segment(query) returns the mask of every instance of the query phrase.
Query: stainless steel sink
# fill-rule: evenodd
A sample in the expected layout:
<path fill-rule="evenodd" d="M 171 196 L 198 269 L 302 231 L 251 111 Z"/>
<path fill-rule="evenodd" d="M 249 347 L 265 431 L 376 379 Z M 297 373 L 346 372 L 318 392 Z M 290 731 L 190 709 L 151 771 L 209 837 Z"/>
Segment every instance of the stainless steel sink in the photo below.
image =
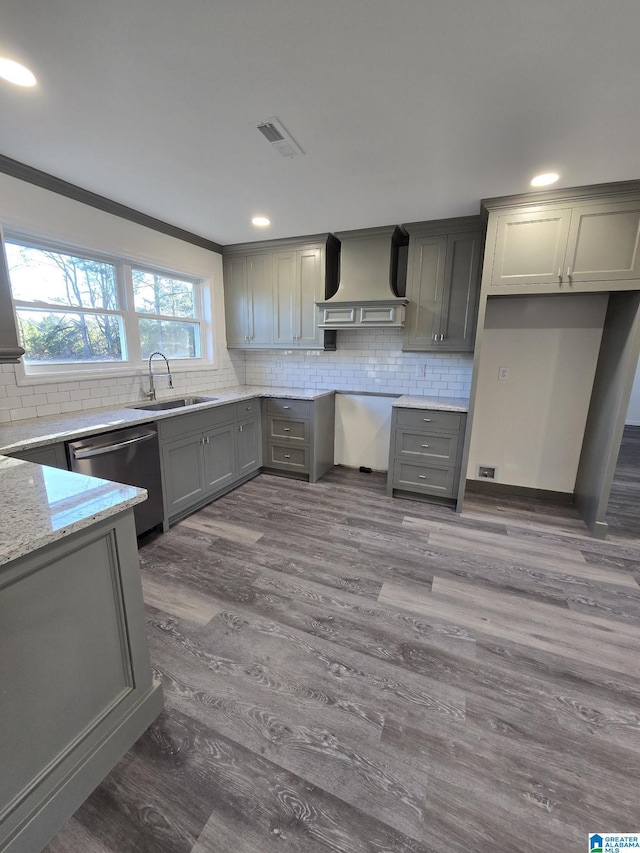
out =
<path fill-rule="evenodd" d="M 151 411 L 161 411 L 197 405 L 202 403 L 206 403 L 216 401 L 218 397 L 212 397 L 193 396 L 176 399 L 160 401 L 153 403 L 138 404 L 134 406 L 128 406 L 127 408 L 139 409 Z"/>

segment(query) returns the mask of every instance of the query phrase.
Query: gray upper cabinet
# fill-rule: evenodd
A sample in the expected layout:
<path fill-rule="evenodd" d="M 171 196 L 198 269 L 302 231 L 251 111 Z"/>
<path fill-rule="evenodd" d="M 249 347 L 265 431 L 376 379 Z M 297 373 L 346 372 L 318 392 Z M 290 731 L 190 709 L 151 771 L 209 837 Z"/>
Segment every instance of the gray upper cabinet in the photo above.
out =
<path fill-rule="evenodd" d="M 483 204 L 489 212 L 486 275 L 489 291 L 509 293 L 528 292 L 561 292 L 620 289 L 635 289 L 640 278 L 640 186 L 634 183 L 587 188 L 582 191 L 563 191 L 556 200 L 549 192 L 544 194 L 546 201 L 540 204 L 530 204 L 531 196 L 487 200 Z M 616 199 L 616 188 L 621 191 Z"/>
<path fill-rule="evenodd" d="M 404 351 L 447 351 L 466 352 L 473 351 L 479 289 L 479 281 L 484 235 L 479 216 L 404 225 L 410 236 L 407 281 L 407 296 L 409 300 L 403 347 Z"/>
<path fill-rule="evenodd" d="M 318 327 L 318 317 L 315 302 L 324 298 L 324 283 L 323 274 L 324 260 L 322 247 L 309 247 L 304 249 L 276 252 L 273 256 L 273 278 L 274 312 L 273 344 L 290 348 L 323 348 L 324 333 Z"/>
<path fill-rule="evenodd" d="M 225 257 L 223 264 L 227 342 L 229 348 L 262 348 L 271 345 L 271 319 L 273 311 L 271 272 L 271 256 L 266 252 Z"/>
<path fill-rule="evenodd" d="M 338 242 L 330 235 L 317 235 L 313 238 L 266 241 L 259 244 L 242 244 L 226 247 L 223 265 L 227 332 L 227 344 L 229 348 L 308 349 L 335 349 L 335 333 L 318 329 L 318 310 L 315 303 L 333 294 L 337 279 L 337 262 Z"/>

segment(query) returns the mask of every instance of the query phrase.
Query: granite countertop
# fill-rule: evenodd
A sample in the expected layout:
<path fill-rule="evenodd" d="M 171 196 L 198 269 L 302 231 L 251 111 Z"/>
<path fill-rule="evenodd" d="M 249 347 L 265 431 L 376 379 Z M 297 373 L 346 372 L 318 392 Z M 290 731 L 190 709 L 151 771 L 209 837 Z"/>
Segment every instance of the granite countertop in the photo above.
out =
<path fill-rule="evenodd" d="M 469 406 L 469 398 L 425 397 L 409 395 L 405 395 L 398 398 L 392 405 L 393 407 L 422 409 L 458 412 L 468 412 Z"/>
<path fill-rule="evenodd" d="M 0 456 L 0 487 L 3 497 L 3 509 L 0 515 L 0 566 L 142 502 L 148 496 L 145 490 L 96 478 Z"/>
<path fill-rule="evenodd" d="M 31 419 L 0 427 L 0 454 L 16 453 L 21 451 L 145 423 L 154 422 L 186 413 L 218 407 L 226 404 L 259 397 L 282 397 L 292 399 L 313 400 L 336 393 L 332 390 L 325 390 L 248 386 L 238 386 L 209 392 L 198 392 L 197 396 L 210 396 L 215 400 L 187 407 L 161 411 L 149 411 L 134 407 L 143 405 L 144 401 L 125 404 L 118 408 L 112 407 L 62 415 Z M 191 392 L 178 393 L 175 388 L 171 397 L 163 397 L 157 402 L 191 396 Z"/>

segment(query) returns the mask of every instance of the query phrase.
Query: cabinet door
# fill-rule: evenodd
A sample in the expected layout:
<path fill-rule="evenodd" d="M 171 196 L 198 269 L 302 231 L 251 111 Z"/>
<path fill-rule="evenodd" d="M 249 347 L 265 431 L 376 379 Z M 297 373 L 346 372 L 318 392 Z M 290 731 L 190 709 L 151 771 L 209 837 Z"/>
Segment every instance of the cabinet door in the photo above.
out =
<path fill-rule="evenodd" d="M 204 485 L 207 492 L 218 491 L 233 482 L 236 478 L 235 425 L 229 424 L 206 433 L 202 446 L 204 459 Z"/>
<path fill-rule="evenodd" d="M 294 323 L 295 299 L 295 292 L 298 288 L 296 270 L 297 263 L 296 250 L 276 252 L 273 257 L 273 344 L 292 348 L 296 343 Z"/>
<path fill-rule="evenodd" d="M 199 434 L 163 444 L 162 449 L 164 476 L 164 489 L 168 515 L 170 518 L 196 504 L 205 494 L 202 471 L 202 438 Z"/>
<path fill-rule="evenodd" d="M 409 300 L 403 349 L 411 351 L 430 350 L 434 349 L 436 337 L 440 332 L 440 319 L 445 281 L 447 250 L 447 235 L 430 237 L 417 237 L 410 247 L 407 296 Z"/>
<path fill-rule="evenodd" d="M 318 328 L 318 310 L 314 302 L 324 300 L 324 290 L 322 252 L 321 248 L 311 248 L 307 250 L 301 250 L 297 252 L 297 268 L 298 286 L 295 293 L 295 323 L 297 339 L 297 345 L 302 348 L 323 348 L 324 338 L 324 332 Z"/>
<path fill-rule="evenodd" d="M 636 202 L 625 202 L 614 204 L 591 205 L 575 208 L 572 216 L 568 249 L 563 272 L 570 284 L 577 282 L 635 279 L 640 278 L 640 204 Z"/>
<path fill-rule="evenodd" d="M 12 457 L 42 465 L 68 470 L 68 466 L 64 444 L 53 444 L 30 450 L 8 454 Z"/>
<path fill-rule="evenodd" d="M 479 288 L 480 261 L 483 241 L 482 232 L 449 235 L 447 239 L 447 253 L 440 321 L 438 349 L 472 353 L 474 346 Z"/>
<path fill-rule="evenodd" d="M 272 319 L 273 303 L 271 277 L 271 256 L 267 253 L 262 253 L 246 257 L 248 312 L 249 317 L 248 326 L 249 343 L 253 348 L 272 344 Z"/>
<path fill-rule="evenodd" d="M 563 273 L 572 209 L 547 209 L 539 208 L 527 213 L 505 213 L 497 215 L 493 264 L 490 286 L 495 289 L 504 286 L 545 284 L 558 286 Z"/>
<path fill-rule="evenodd" d="M 239 423 L 237 427 L 236 440 L 237 438 L 237 471 L 239 478 L 261 467 L 262 461 L 261 423 L 259 418 L 250 418 Z"/>
<path fill-rule="evenodd" d="M 224 293 L 227 347 L 232 348 L 245 348 L 248 342 L 248 313 L 246 275 L 246 259 L 242 257 L 228 257 L 223 260 Z"/>

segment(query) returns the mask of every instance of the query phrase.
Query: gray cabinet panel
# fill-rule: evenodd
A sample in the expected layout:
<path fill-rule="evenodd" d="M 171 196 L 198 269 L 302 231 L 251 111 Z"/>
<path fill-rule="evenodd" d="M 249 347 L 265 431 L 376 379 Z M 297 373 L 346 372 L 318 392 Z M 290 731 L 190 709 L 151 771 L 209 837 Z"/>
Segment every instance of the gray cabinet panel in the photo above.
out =
<path fill-rule="evenodd" d="M 3 652 L 0 662 L 0 756 L 0 850 L 41 851 L 52 836 L 75 811 L 162 710 L 161 686 L 153 684 L 148 653 L 133 514 L 130 510 L 3 566 L 0 572 L 0 642 Z"/>
<path fill-rule="evenodd" d="M 267 433 L 268 439 L 287 440 L 299 443 L 309 443 L 310 437 L 310 425 L 309 420 L 295 420 L 291 418 L 283 418 L 275 417 L 270 415 L 267 420 Z"/>
<path fill-rule="evenodd" d="M 42 465 L 68 470 L 68 463 L 64 444 L 53 444 L 30 450 L 8 454 L 12 457 Z"/>
<path fill-rule="evenodd" d="M 204 435 L 202 444 L 204 471 L 204 485 L 205 491 L 217 491 L 232 483 L 236 478 L 235 431 L 235 425 L 231 424 L 225 427 L 221 427 Z"/>
<path fill-rule="evenodd" d="M 473 350 L 479 293 L 480 263 L 483 249 L 484 235 L 478 216 L 427 223 L 415 223 L 406 227 L 410 234 L 408 255 L 407 296 L 409 300 L 403 347 L 404 351 L 449 351 L 464 352 Z"/>
<path fill-rule="evenodd" d="M 629 202 L 625 204 L 614 204 L 592 205 L 574 209 L 565 264 L 565 273 L 570 283 L 579 282 L 640 278 L 640 203 Z"/>
<path fill-rule="evenodd" d="M 323 258 L 323 250 L 319 248 L 311 248 L 297 252 L 297 267 L 298 287 L 296 291 L 295 312 L 297 346 L 301 348 L 322 348 L 324 339 L 324 331 L 318 328 L 318 310 L 315 303 L 324 299 Z"/>
<path fill-rule="evenodd" d="M 310 482 L 314 482 L 331 468 L 334 462 L 335 396 L 330 394 L 313 401 L 305 401 L 282 398 L 270 398 L 265 401 L 263 417 L 263 463 L 265 468 L 281 473 L 289 472 L 293 475 L 307 475 Z"/>
<path fill-rule="evenodd" d="M 250 345 L 257 347 L 269 345 L 272 341 L 271 319 L 273 310 L 271 276 L 271 260 L 268 253 L 257 255 L 247 257 L 247 287 L 249 322 L 248 332 Z"/>
<path fill-rule="evenodd" d="M 246 286 L 246 259 L 242 256 L 225 258 L 223 265 L 225 313 L 227 347 L 243 347 L 247 343 L 248 331 L 248 310 Z"/>
<path fill-rule="evenodd" d="M 447 252 L 440 326 L 440 350 L 463 351 L 473 351 L 475 336 L 479 292 L 480 266 L 484 236 L 482 232 L 449 235 L 447 242 Z"/>
<path fill-rule="evenodd" d="M 412 429 L 427 433 L 438 432 L 460 432 L 465 417 L 464 413 L 435 410 L 396 408 L 395 413 L 398 426 Z"/>
<path fill-rule="evenodd" d="M 202 438 L 199 434 L 163 444 L 162 450 L 164 481 L 163 486 L 168 516 L 172 517 L 186 508 L 196 504 L 203 496 L 205 491 L 202 473 L 203 466 L 202 451 Z"/>
<path fill-rule="evenodd" d="M 453 497 L 456 480 L 456 470 L 452 467 L 440 467 L 407 463 L 399 460 L 395 460 L 393 472 L 393 487 L 400 490 L 425 492 L 451 498 Z"/>
<path fill-rule="evenodd" d="M 461 474 L 461 464 L 466 414 L 439 410 L 413 409 L 394 407 L 392 416 L 387 493 L 392 496 L 397 492 L 450 501 L 454 499 Z"/>
<path fill-rule="evenodd" d="M 444 290 L 447 249 L 447 236 L 442 236 L 417 238 L 410 250 L 409 275 L 407 295 L 410 301 L 407 307 L 407 316 L 404 349 L 432 349 L 436 343 L 436 336 L 440 331 L 440 316 Z"/>
<path fill-rule="evenodd" d="M 262 443 L 260 418 L 252 417 L 242 421 L 238 425 L 236 435 L 236 447 L 238 470 L 238 476 L 242 477 L 260 468 L 262 463 Z"/>
<path fill-rule="evenodd" d="M 304 473 L 309 473 L 309 447 L 294 447 L 283 444 L 271 443 L 268 445 L 269 451 L 269 456 L 267 464 L 275 467 L 286 468 Z"/>
<path fill-rule="evenodd" d="M 333 236 L 325 234 L 297 240 L 267 241 L 256 244 L 242 244 L 226 247 L 223 267 L 225 279 L 225 307 L 228 346 L 246 349 L 257 348 L 280 348 L 335 349 L 335 333 L 328 333 L 318 328 L 318 310 L 315 303 L 332 296 L 336 288 L 338 242 Z"/>
<path fill-rule="evenodd" d="M 273 257 L 273 296 L 274 310 L 273 343 L 291 348 L 296 344 L 295 331 L 295 291 L 297 286 L 296 271 L 296 252 L 292 251 L 276 252 Z"/>
<path fill-rule="evenodd" d="M 234 404 L 229 404 L 202 411 L 185 414 L 177 414 L 158 422 L 159 439 L 164 440 L 181 437 L 197 432 L 201 433 L 216 426 L 232 422 L 235 416 Z"/>
<path fill-rule="evenodd" d="M 235 404 L 235 417 L 237 420 L 241 420 L 252 417 L 259 417 L 261 412 L 261 399 L 252 399 L 244 401 Z"/>
<path fill-rule="evenodd" d="M 289 399 L 269 398 L 266 402 L 266 410 L 268 414 L 281 416 L 289 418 L 290 417 L 305 419 L 309 419 L 311 412 L 311 403 L 308 401 L 295 400 Z"/>
<path fill-rule="evenodd" d="M 459 435 L 431 435 L 427 433 L 419 433 L 401 429 L 397 429 L 395 433 L 395 455 L 399 456 L 447 464 L 455 464 L 459 450 Z"/>

